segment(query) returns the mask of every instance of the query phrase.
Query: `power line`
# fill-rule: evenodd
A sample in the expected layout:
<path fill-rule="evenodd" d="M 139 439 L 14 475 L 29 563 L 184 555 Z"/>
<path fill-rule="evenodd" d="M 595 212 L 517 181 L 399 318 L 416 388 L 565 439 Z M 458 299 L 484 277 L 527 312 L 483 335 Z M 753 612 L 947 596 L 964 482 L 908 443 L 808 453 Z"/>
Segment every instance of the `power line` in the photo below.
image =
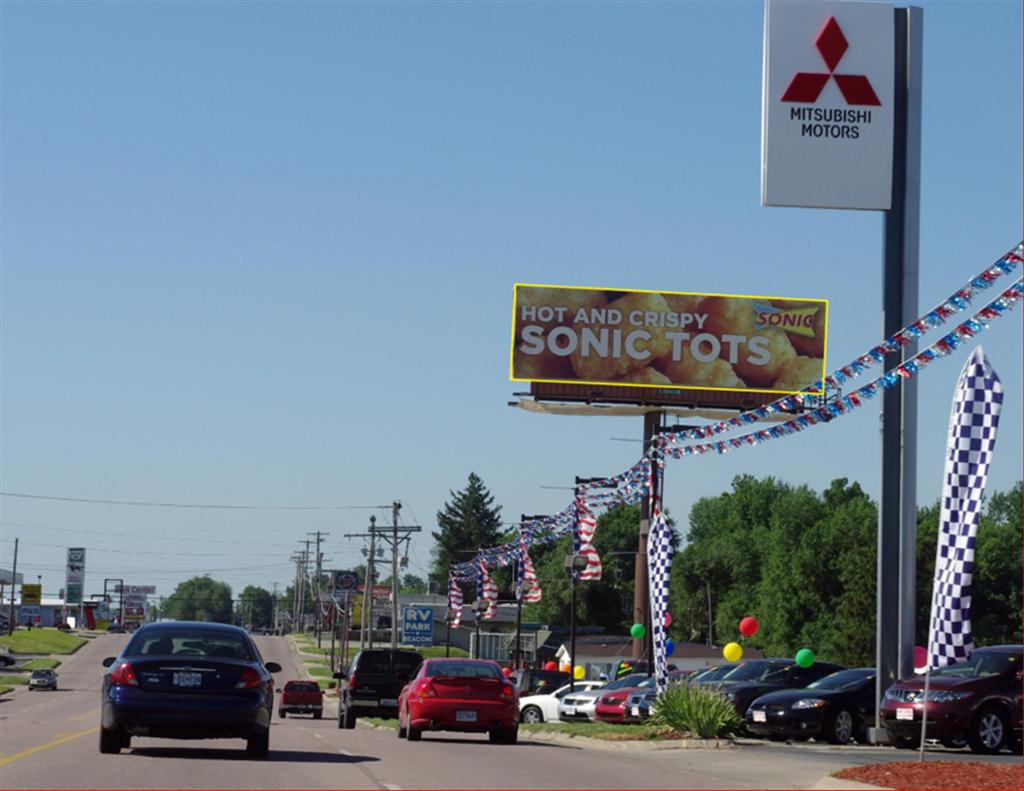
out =
<path fill-rule="evenodd" d="M 387 506 L 373 505 L 327 506 L 276 506 L 221 504 L 198 504 L 102 499 L 83 498 L 8 492 L 0 492 L 0 496 L 39 500 L 96 504 L 151 507 L 159 507 L 193 509 L 248 510 L 311 511 L 326 511 L 364 509 L 379 509 Z"/>

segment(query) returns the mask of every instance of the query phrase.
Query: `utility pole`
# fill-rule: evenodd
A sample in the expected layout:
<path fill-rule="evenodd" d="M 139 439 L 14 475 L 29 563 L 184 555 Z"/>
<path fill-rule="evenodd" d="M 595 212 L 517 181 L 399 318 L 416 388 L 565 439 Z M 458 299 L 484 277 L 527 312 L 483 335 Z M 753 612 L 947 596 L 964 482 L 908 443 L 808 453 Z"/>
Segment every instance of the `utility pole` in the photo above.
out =
<path fill-rule="evenodd" d="M 272 620 L 271 627 L 274 635 L 278 634 L 278 584 L 275 580 L 273 584 L 272 603 Z"/>
<path fill-rule="evenodd" d="M 9 636 L 13 634 L 15 625 L 14 604 L 14 595 L 17 577 L 17 565 L 18 547 L 19 539 L 15 538 L 13 554 L 13 560 L 11 584 L 10 599 L 8 631 Z"/>
<path fill-rule="evenodd" d="M 315 604 L 314 608 L 315 618 L 315 625 L 317 637 L 317 647 L 321 648 L 322 622 L 322 611 L 321 592 L 322 570 L 322 562 L 323 558 L 320 550 L 321 540 L 321 536 L 325 537 L 330 534 L 319 531 L 315 533 L 308 533 L 308 535 L 315 535 L 316 551 L 315 559 L 316 565 L 316 576 L 314 582 L 314 592 Z"/>
<path fill-rule="evenodd" d="M 401 505 L 399 501 L 394 501 L 392 505 L 392 538 L 391 542 L 392 556 L 392 570 L 391 645 L 391 649 L 396 649 L 398 644 L 398 594 L 399 590 L 398 579 L 398 515 Z"/>
<path fill-rule="evenodd" d="M 360 638 L 360 647 L 364 647 L 364 639 L 368 648 L 372 649 L 373 639 L 373 624 L 372 620 L 373 612 L 373 591 L 375 575 L 375 559 L 376 517 L 371 515 L 369 532 L 370 538 L 369 552 L 367 562 L 366 583 L 364 587 L 362 614 L 362 622 Z M 367 624 L 369 628 L 369 634 L 367 635 Z"/>

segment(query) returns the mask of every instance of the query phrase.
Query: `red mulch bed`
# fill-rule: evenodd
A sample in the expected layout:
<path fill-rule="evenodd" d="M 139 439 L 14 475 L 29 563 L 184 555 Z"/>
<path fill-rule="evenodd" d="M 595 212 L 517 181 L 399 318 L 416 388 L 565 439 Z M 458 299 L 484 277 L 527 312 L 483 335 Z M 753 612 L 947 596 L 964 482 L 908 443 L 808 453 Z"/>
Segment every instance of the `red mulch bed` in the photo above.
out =
<path fill-rule="evenodd" d="M 833 773 L 835 777 L 896 789 L 974 789 L 987 791 L 1018 790 L 1024 787 L 1024 772 L 1020 765 L 1011 765 L 926 759 L 923 763 L 909 760 L 849 768 Z"/>

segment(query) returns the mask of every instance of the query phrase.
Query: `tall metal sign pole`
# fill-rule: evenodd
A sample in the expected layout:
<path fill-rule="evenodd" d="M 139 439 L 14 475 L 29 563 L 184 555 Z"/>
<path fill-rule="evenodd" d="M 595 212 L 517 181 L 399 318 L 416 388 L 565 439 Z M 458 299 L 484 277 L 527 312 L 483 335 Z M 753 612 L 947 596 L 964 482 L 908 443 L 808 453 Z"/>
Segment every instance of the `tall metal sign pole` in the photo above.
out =
<path fill-rule="evenodd" d="M 923 13 L 919 7 L 895 8 L 879 3 L 838 2 L 794 3 L 766 0 L 762 157 L 762 204 L 840 209 L 880 210 L 884 212 L 882 336 L 887 338 L 917 317 L 922 75 Z M 881 471 L 878 525 L 876 656 L 878 699 L 893 682 L 913 673 L 916 531 L 916 384 L 906 381 L 884 393 L 881 412 Z M 913 344 L 884 363 L 889 371 L 917 352 Z M 877 722 L 871 738 L 884 738 Z"/>

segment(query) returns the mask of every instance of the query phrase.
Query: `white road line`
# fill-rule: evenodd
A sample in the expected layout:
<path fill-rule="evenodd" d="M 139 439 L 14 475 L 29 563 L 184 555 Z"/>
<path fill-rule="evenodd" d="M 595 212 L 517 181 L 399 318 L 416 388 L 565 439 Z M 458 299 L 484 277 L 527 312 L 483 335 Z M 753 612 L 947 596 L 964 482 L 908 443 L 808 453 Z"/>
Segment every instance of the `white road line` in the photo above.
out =
<path fill-rule="evenodd" d="M 401 786 L 394 784 L 385 783 L 381 782 L 382 787 L 389 790 L 387 791 L 401 791 Z"/>
<path fill-rule="evenodd" d="M 315 738 L 322 739 L 324 735 L 317 733 L 314 732 L 313 734 Z"/>
<path fill-rule="evenodd" d="M 346 750 L 342 749 L 338 749 L 339 753 L 348 757 L 354 757 L 354 754 Z"/>

